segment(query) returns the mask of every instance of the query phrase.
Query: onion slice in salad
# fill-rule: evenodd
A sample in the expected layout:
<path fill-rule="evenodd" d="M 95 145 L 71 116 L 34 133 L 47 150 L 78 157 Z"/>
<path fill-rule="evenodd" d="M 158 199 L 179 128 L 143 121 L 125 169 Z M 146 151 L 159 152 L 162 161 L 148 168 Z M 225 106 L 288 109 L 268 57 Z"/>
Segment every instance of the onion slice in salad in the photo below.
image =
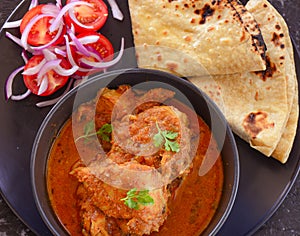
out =
<path fill-rule="evenodd" d="M 62 8 L 49 28 L 49 31 L 52 32 L 53 32 L 58 29 L 59 25 L 62 20 L 62 19 L 66 12 L 67 12 L 71 9 L 77 5 L 86 5 L 90 7 L 93 7 L 93 5 L 87 2 L 81 1 L 76 1 L 78 2 L 73 2 L 69 3 Z M 85 28 L 90 28 L 86 26 L 85 26 Z"/>
<path fill-rule="evenodd" d="M 115 0 L 107 0 L 111 8 L 112 12 L 114 18 L 120 21 L 122 21 L 124 17 L 123 14 L 119 8 L 119 7 L 116 2 Z"/>
<path fill-rule="evenodd" d="M 11 97 L 13 93 L 12 92 L 12 88 L 13 82 L 17 74 L 21 72 L 23 69 L 24 71 L 24 66 L 23 66 L 21 67 L 20 67 L 14 70 L 10 75 L 6 81 L 5 89 L 6 95 L 6 100 L 7 100 Z"/>
<path fill-rule="evenodd" d="M 40 108 L 52 105 L 56 103 L 66 94 L 70 91 L 73 80 L 71 78 L 67 86 L 67 87 L 63 93 L 63 95 L 62 93 L 59 97 L 52 99 L 48 100 L 37 103 L 36 102 L 36 106 Z"/>
<path fill-rule="evenodd" d="M 44 76 L 41 81 L 41 83 L 39 87 L 39 89 L 37 95 L 41 95 L 42 94 L 47 90 L 49 82 L 48 84 L 48 80 L 47 75 L 44 75 Z"/>
<path fill-rule="evenodd" d="M 14 21 L 6 22 L 5 23 L 2 28 L 14 28 L 19 27 L 22 21 L 22 19 Z M 38 5 L 38 0 L 32 0 L 28 9 L 29 10 Z"/>
<path fill-rule="evenodd" d="M 13 95 L 11 96 L 11 100 L 18 101 L 22 100 L 28 97 L 31 93 L 32 92 L 28 89 L 25 93 L 18 95 Z"/>
<path fill-rule="evenodd" d="M 100 69 L 104 69 L 110 67 L 114 65 L 118 62 L 119 62 L 122 57 L 122 56 L 124 52 L 124 38 L 122 38 L 121 41 L 121 45 L 120 50 L 117 57 L 110 61 L 106 62 L 96 62 L 90 61 L 84 58 L 81 58 L 80 60 L 84 65 L 94 67 L 92 68 Z"/>

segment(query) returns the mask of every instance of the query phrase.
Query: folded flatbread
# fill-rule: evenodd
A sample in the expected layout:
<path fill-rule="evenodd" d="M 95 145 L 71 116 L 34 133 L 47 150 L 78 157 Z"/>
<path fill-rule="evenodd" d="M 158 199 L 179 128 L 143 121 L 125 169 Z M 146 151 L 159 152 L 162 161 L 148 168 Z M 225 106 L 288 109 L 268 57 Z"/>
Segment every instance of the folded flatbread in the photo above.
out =
<path fill-rule="evenodd" d="M 286 126 L 279 142 L 272 154 L 273 157 L 284 163 L 288 160 L 289 154 L 292 148 L 297 128 L 299 114 L 298 97 L 298 84 L 296 74 L 294 59 L 292 42 L 289 36 L 288 27 L 282 17 L 277 11 L 267 0 L 259 1 L 255 0 L 251 0 L 247 3 L 246 7 L 249 11 L 253 13 L 256 19 L 262 24 L 271 25 L 271 21 L 276 30 L 281 30 L 284 36 L 285 44 L 284 42 L 286 55 L 285 56 L 286 75 L 287 85 L 287 95 L 288 107 L 290 112 Z M 277 36 L 281 36 L 279 32 L 275 33 L 273 32 L 272 40 L 275 42 L 277 40 Z"/>
<path fill-rule="evenodd" d="M 229 74 L 239 72 L 265 70 L 265 47 L 259 27 L 251 14 L 247 11 L 243 5 L 236 0 L 203 0 L 199 1 L 183 0 L 128 0 L 129 4 L 132 24 L 132 28 L 137 56 L 138 64 L 144 67 L 158 68 L 159 69 L 166 68 L 174 73 L 183 74 L 190 76 L 199 73 L 194 67 L 186 71 L 187 65 L 192 61 L 201 65 L 211 74 Z M 182 52 L 180 56 L 173 50 Z M 153 46 L 156 46 L 155 54 L 153 51 Z M 172 59 L 168 56 L 173 52 Z"/>
<path fill-rule="evenodd" d="M 278 12 L 265 0 L 250 0 L 245 7 L 252 13 L 259 25 L 267 47 L 266 55 L 267 61 L 267 67 L 265 71 L 242 73 L 231 75 L 214 76 L 210 78 L 204 78 L 191 79 L 195 84 L 206 92 L 209 96 L 216 93 L 214 84 L 218 85 L 219 93 L 223 100 L 223 111 L 234 132 L 242 138 L 250 143 L 252 147 L 258 150 L 267 156 L 272 156 L 284 164 L 287 161 L 295 136 L 298 120 L 298 91 L 293 54 L 293 50 L 287 26 L 284 20 Z M 207 86 L 209 80 L 213 85 Z"/>
<path fill-rule="evenodd" d="M 189 43 L 179 39 L 184 39 L 189 32 L 185 27 L 181 31 L 179 21 L 174 31 L 167 30 L 168 33 L 176 33 L 176 37 L 161 37 L 158 32 L 162 32 L 159 24 L 145 25 L 151 30 L 159 29 L 154 34 L 157 39 L 156 45 L 150 45 L 149 40 L 141 28 L 145 26 L 142 20 L 138 23 L 137 19 L 143 19 L 137 13 L 133 13 L 133 19 L 135 42 L 138 46 L 137 51 L 139 67 L 162 69 L 188 78 L 212 98 L 223 112 L 234 132 L 249 143 L 253 147 L 267 156 L 272 156 L 284 164 L 287 160 L 295 137 L 299 114 L 298 101 L 298 90 L 292 46 L 287 25 L 279 13 L 265 0 L 250 0 L 246 6 L 247 11 L 257 22 L 267 47 L 266 56 L 266 69 L 254 71 L 248 67 L 249 53 L 240 51 L 238 58 L 241 64 L 235 60 L 231 58 L 239 73 L 232 73 L 234 69 L 219 67 L 219 58 L 213 54 L 208 53 L 204 43 L 200 48 L 187 50 Z M 202 42 L 205 42 L 205 37 L 212 37 L 217 43 L 221 37 L 235 37 L 229 33 L 232 26 L 228 25 L 228 30 L 223 29 L 222 33 L 217 31 L 208 36 L 207 27 L 199 28 L 191 33 L 200 35 L 198 39 L 202 37 Z M 193 60 L 197 55 L 206 55 L 207 59 L 211 64 L 202 63 L 201 59 Z M 228 59 L 228 51 L 223 49 L 224 55 L 220 50 L 219 54 Z M 234 56 L 236 51 L 232 45 L 230 53 Z M 137 1 L 129 0 L 132 8 Z M 146 17 L 151 10 L 143 10 Z M 173 4 L 182 4 L 178 1 L 169 1 Z M 141 44 L 145 36 L 147 43 Z M 245 66 L 242 72 L 241 63 Z M 241 29 L 245 29 L 244 25 L 240 25 Z M 168 44 L 164 39 L 171 40 Z M 204 4 L 210 4 L 216 1 L 212 1 Z M 212 18 L 217 26 L 216 19 Z M 156 9 L 153 3 L 151 7 Z M 150 0 L 146 0 L 146 5 Z M 150 35 L 151 40 L 154 35 Z M 226 17 L 221 19 L 225 21 Z"/>

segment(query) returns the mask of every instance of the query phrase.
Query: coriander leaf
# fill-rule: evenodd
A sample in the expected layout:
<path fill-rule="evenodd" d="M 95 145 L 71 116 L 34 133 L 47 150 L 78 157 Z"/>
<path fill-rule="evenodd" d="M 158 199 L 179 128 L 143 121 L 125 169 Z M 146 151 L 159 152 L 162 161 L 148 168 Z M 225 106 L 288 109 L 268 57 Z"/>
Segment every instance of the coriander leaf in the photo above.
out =
<path fill-rule="evenodd" d="M 139 205 L 150 205 L 154 204 L 154 200 L 153 199 L 149 194 L 149 190 L 144 190 L 138 191 L 136 190 L 138 189 L 134 188 L 130 190 L 129 190 L 126 197 L 121 199 L 121 201 L 124 201 L 124 204 L 128 206 L 129 208 L 137 210 L 139 209 Z"/>
<path fill-rule="evenodd" d="M 167 141 L 165 143 L 165 147 L 167 151 L 179 152 L 180 151 L 180 147 L 178 143 L 177 142 Z"/>
<path fill-rule="evenodd" d="M 110 142 L 110 135 L 112 131 L 112 125 L 107 123 L 108 124 L 104 124 L 97 132 L 98 135 L 100 135 L 101 139 L 105 141 Z"/>
<path fill-rule="evenodd" d="M 83 138 L 87 141 L 91 136 L 98 135 L 100 136 L 102 140 L 109 142 L 110 142 L 110 134 L 112 131 L 112 125 L 107 123 L 108 124 L 104 124 L 97 132 L 94 132 L 95 128 L 95 126 L 94 121 L 89 121 L 91 122 L 87 122 L 84 127 L 84 135 L 78 137 L 75 141 L 76 142 L 81 139 Z"/>
<path fill-rule="evenodd" d="M 159 133 L 158 133 L 154 135 L 153 138 L 154 143 L 155 147 L 160 147 L 162 144 L 164 140 L 163 136 Z"/>
<path fill-rule="evenodd" d="M 95 125 L 93 121 L 89 121 L 91 122 L 86 123 L 84 127 L 84 134 L 87 135 L 91 133 L 95 130 Z"/>
<path fill-rule="evenodd" d="M 158 125 L 157 121 L 156 123 L 156 125 L 158 132 L 153 137 L 153 139 L 155 147 L 160 147 L 164 142 L 164 146 L 167 151 L 179 152 L 180 150 L 180 146 L 177 141 L 171 141 L 178 137 L 178 133 L 177 132 L 169 131 L 166 130 L 162 131 Z"/>
<path fill-rule="evenodd" d="M 177 132 L 168 131 L 164 131 L 162 132 L 164 136 L 168 139 L 173 139 L 177 138 L 178 134 Z"/>

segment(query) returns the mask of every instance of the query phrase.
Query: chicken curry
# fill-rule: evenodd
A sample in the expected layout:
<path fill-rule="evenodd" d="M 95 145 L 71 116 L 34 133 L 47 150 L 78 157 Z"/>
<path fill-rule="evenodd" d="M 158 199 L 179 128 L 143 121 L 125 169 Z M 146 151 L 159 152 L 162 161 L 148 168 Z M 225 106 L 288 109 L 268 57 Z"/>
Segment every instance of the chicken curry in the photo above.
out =
<path fill-rule="evenodd" d="M 198 116 L 196 122 L 190 122 L 189 108 L 176 100 L 172 91 L 160 88 L 154 88 L 143 94 L 133 91 L 128 85 L 123 85 L 114 90 L 106 88 L 100 92 L 96 99 L 81 105 L 70 119 L 66 123 L 55 140 L 50 152 L 47 167 L 47 185 L 50 201 L 55 213 L 62 224 L 70 235 L 173 235 L 200 235 L 209 224 L 218 206 L 222 194 L 223 178 L 223 163 L 216 143 L 207 124 Z M 145 173 L 155 173 L 150 171 L 156 171 L 168 181 L 154 187 L 141 177 Z M 216 155 L 218 159 L 206 175 L 200 177 L 198 174 L 203 158 L 214 158 Z M 94 135 L 104 151 L 100 152 L 91 138 Z M 118 102 L 125 93 L 127 97 L 126 102 Z M 137 98 L 140 101 L 137 106 L 130 106 L 131 102 L 137 104 Z M 120 174 L 114 171 L 115 165 Z M 136 176 L 131 173 L 141 173 Z M 193 158 L 189 157 L 194 151 Z M 107 180 L 103 176 L 110 176 Z M 109 182 L 112 178 L 116 182 Z M 143 148 L 144 154 L 139 150 Z"/>

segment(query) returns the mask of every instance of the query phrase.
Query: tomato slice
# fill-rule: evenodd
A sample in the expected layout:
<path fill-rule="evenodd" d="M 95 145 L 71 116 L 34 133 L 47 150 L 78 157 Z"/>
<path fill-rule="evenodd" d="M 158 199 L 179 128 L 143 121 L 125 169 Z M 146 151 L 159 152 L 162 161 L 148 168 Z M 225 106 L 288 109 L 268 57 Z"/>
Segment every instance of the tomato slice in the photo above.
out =
<path fill-rule="evenodd" d="M 50 24 L 51 26 L 50 21 L 54 19 L 55 18 L 50 16 L 46 16 L 36 22 L 32 27 L 28 35 L 27 43 L 33 46 L 39 46 L 44 45 L 52 41 L 58 32 L 58 30 L 51 32 L 49 30 Z M 20 26 L 20 32 L 23 33 L 25 28 L 32 19 L 34 17 L 42 14 L 42 8 L 47 5 L 45 4 L 41 4 L 31 9 L 26 13 L 22 19 Z M 60 37 L 52 44 L 56 45 L 62 42 L 64 38 L 63 37 L 66 31 L 65 26 L 62 33 Z"/>
<path fill-rule="evenodd" d="M 113 47 L 109 40 L 104 36 L 101 34 L 94 32 L 88 32 L 77 35 L 78 40 L 79 39 L 88 36 L 94 35 L 99 37 L 98 41 L 94 43 L 85 44 L 85 47 L 90 51 L 95 53 L 99 55 L 102 60 L 107 62 L 113 59 L 114 51 Z M 94 57 L 88 57 L 83 55 L 79 52 L 76 50 L 75 46 L 70 47 L 72 51 L 72 55 L 77 65 L 81 67 L 89 69 L 89 68 L 82 64 L 80 59 L 84 58 L 91 61 L 97 62 L 100 60 L 98 60 Z M 74 73 L 81 76 L 84 76 L 90 73 L 96 71 L 92 69 L 91 68 L 91 72 L 86 72 L 78 71 Z"/>
<path fill-rule="evenodd" d="M 75 22 L 73 20 L 70 16 L 68 12 L 65 15 L 65 21 L 68 26 L 74 25 L 76 33 L 81 33 L 86 32 L 90 30 L 92 31 L 96 31 L 100 29 L 105 23 L 107 19 L 108 15 L 108 10 L 106 4 L 101 0 L 82 0 L 84 1 L 92 4 L 93 6 L 94 7 L 90 7 L 85 5 L 79 5 L 74 7 L 74 14 L 77 20 L 82 24 L 90 28 L 86 28 L 79 25 Z M 67 0 L 67 4 L 71 2 L 71 0 Z"/>
<path fill-rule="evenodd" d="M 41 94 L 39 94 L 39 96 L 47 96 L 52 94 L 66 84 L 69 78 L 68 76 L 63 76 L 58 74 L 53 70 L 49 70 L 46 74 L 48 81 L 48 86 L 46 90 Z M 37 81 L 37 74 L 33 74 L 35 75 L 23 75 L 23 79 L 26 86 L 32 93 L 38 95 L 38 94 L 40 86 Z M 44 55 L 36 55 L 29 59 L 29 60 L 25 66 L 24 70 L 26 71 L 29 68 L 31 68 L 37 65 L 44 59 Z M 70 69 L 70 65 L 69 63 L 66 59 L 62 58 L 59 59 L 62 59 L 60 66 L 66 69 Z"/>

